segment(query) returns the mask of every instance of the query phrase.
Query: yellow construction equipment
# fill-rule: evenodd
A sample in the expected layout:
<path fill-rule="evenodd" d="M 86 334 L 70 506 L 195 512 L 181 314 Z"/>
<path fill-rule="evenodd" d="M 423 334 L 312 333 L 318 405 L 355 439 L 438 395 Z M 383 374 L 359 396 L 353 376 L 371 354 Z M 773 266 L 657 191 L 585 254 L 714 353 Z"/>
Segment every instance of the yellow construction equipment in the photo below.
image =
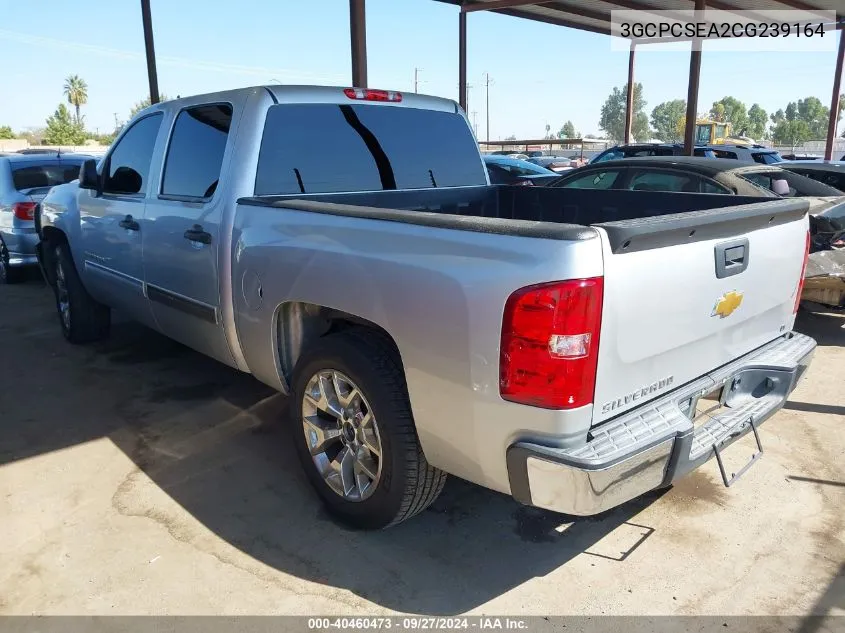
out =
<path fill-rule="evenodd" d="M 744 135 L 732 135 L 732 127 L 730 122 L 720 122 L 703 119 L 697 119 L 695 133 L 695 145 L 701 145 L 724 144 L 755 144 L 754 140 Z"/>

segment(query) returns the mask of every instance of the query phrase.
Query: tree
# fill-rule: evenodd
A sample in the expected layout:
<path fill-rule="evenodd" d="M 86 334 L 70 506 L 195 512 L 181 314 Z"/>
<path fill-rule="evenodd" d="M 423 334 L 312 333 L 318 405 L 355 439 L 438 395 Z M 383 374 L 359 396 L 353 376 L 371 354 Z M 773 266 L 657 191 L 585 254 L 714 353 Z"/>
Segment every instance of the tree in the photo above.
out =
<path fill-rule="evenodd" d="M 808 125 L 811 139 L 822 139 L 826 137 L 829 121 L 830 109 L 822 104 L 822 102 L 816 97 L 811 96 L 804 99 L 799 99 L 796 105 L 798 119 L 803 121 Z"/>
<path fill-rule="evenodd" d="M 558 138 L 562 139 L 565 138 L 577 138 L 578 134 L 573 123 L 568 120 L 561 128 L 558 133 Z"/>
<path fill-rule="evenodd" d="M 716 121 L 731 123 L 732 129 L 734 134 L 742 134 L 742 131 L 748 127 L 748 116 L 745 104 L 733 97 L 727 96 L 716 102 L 714 102 L 710 112 L 711 117 Z"/>
<path fill-rule="evenodd" d="M 589 139 L 593 139 L 598 138 L 595 134 L 588 134 L 583 138 Z"/>
<path fill-rule="evenodd" d="M 766 131 L 766 126 L 768 118 L 766 111 L 762 109 L 761 105 L 754 103 L 748 111 L 748 117 L 747 135 L 756 140 L 764 138 Z"/>
<path fill-rule="evenodd" d="M 626 111 L 627 83 L 620 88 L 615 86 L 601 109 L 599 124 L 600 129 L 610 138 L 617 141 L 624 141 L 624 135 Z M 633 106 L 632 135 L 636 141 L 648 141 L 649 133 L 649 124 L 648 117 L 644 110 L 647 103 L 643 98 L 642 83 L 635 83 L 633 93 Z"/>
<path fill-rule="evenodd" d="M 136 103 L 135 104 L 130 111 L 129 119 L 131 119 L 142 110 L 150 106 L 151 104 L 151 99 L 148 95 L 146 98 Z M 160 96 L 159 102 L 163 102 L 169 100 L 168 96 L 162 93 Z"/>
<path fill-rule="evenodd" d="M 71 75 L 66 78 L 64 86 L 64 93 L 67 97 L 68 103 L 74 106 L 75 110 L 75 121 L 78 126 L 82 127 L 82 121 L 80 113 L 81 106 L 87 103 L 87 83 L 77 75 Z"/>
<path fill-rule="evenodd" d="M 60 103 L 54 114 L 47 119 L 47 127 L 44 136 L 44 140 L 46 144 L 59 145 L 76 145 L 84 143 L 86 136 L 82 128 L 73 121 L 70 113 L 64 103 Z"/>
<path fill-rule="evenodd" d="M 787 106 L 785 110 L 785 117 L 787 121 L 793 121 L 797 119 L 798 113 L 797 104 L 791 101 Z"/>
<path fill-rule="evenodd" d="M 655 137 L 665 142 L 677 142 L 683 140 L 683 122 L 685 118 L 686 108 L 686 101 L 682 99 L 677 99 L 670 101 L 664 102 L 655 107 L 651 115 L 651 124 L 654 130 Z"/>
<path fill-rule="evenodd" d="M 16 137 L 12 130 L 10 126 L 0 126 L 0 139 L 12 139 L 16 138 Z"/>
<path fill-rule="evenodd" d="M 772 131 L 772 138 L 775 144 L 786 145 L 790 145 L 794 148 L 813 137 L 809 126 L 805 121 L 798 119 L 791 120 L 783 119 L 776 125 Z"/>
<path fill-rule="evenodd" d="M 513 141 L 517 140 L 516 136 L 514 135 L 510 135 L 504 139 L 508 141 Z"/>

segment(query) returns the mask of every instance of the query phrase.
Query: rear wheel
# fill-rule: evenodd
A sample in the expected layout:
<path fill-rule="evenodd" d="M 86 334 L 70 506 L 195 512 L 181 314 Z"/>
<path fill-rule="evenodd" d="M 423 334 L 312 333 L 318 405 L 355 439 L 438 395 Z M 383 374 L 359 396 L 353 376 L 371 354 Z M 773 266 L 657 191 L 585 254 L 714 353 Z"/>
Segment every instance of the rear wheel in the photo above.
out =
<path fill-rule="evenodd" d="M 7 248 L 4 242 L 0 239 L 0 284 L 12 284 L 20 282 L 23 279 L 24 271 L 21 267 L 14 267 L 10 266 L 9 261 L 10 256 Z"/>
<path fill-rule="evenodd" d="M 389 527 L 420 512 L 436 499 L 446 481 L 446 474 L 428 464 L 420 446 L 411 413 L 403 371 L 396 351 L 383 335 L 363 329 L 356 329 L 322 338 L 301 355 L 295 370 L 289 423 L 300 459 L 310 481 L 330 512 L 340 520 L 355 527 L 374 529 Z"/>
<path fill-rule="evenodd" d="M 54 247 L 54 290 L 58 315 L 64 337 L 72 343 L 79 344 L 91 342 L 107 337 L 110 329 L 110 311 L 108 307 L 97 302 L 89 295 L 77 273 L 67 244 L 63 243 Z"/>

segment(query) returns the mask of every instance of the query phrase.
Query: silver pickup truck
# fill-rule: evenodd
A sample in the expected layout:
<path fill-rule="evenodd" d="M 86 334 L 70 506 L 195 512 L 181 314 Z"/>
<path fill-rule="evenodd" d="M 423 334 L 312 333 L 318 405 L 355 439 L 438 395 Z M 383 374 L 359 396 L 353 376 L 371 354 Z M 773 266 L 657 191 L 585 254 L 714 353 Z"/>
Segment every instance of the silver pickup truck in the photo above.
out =
<path fill-rule="evenodd" d="M 451 100 L 381 90 L 279 86 L 251 88 L 174 100 L 147 108 L 131 121 L 101 161 L 82 164 L 79 181 L 55 187 L 43 201 L 38 218 L 40 260 L 55 294 L 61 328 L 69 342 L 84 343 L 108 335 L 111 308 L 290 395 L 290 429 L 307 476 L 331 512 L 348 523 L 367 528 L 389 527 L 423 510 L 439 495 L 448 473 L 512 496 L 520 502 L 578 516 L 599 513 L 675 480 L 725 450 L 736 438 L 753 431 L 783 405 L 810 362 L 816 342 L 792 330 L 808 250 L 807 202 L 692 193 L 559 188 L 491 186 L 465 115 Z M 722 466 L 726 485 L 734 479 Z"/>

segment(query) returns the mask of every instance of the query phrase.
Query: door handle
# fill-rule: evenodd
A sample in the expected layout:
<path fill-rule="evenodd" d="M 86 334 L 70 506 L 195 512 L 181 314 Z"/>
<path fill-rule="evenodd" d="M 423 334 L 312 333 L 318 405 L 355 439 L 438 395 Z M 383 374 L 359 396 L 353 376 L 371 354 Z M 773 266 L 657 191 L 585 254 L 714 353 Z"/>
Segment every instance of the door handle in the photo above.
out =
<path fill-rule="evenodd" d="M 212 237 L 210 233 L 204 231 L 201 225 L 196 224 L 190 229 L 185 231 L 184 238 L 193 242 L 197 242 L 208 245 L 212 243 Z"/>
<path fill-rule="evenodd" d="M 140 227 L 139 223 L 133 219 L 132 215 L 126 215 L 124 219 L 119 222 L 119 226 L 125 229 L 135 231 L 139 231 Z"/>

